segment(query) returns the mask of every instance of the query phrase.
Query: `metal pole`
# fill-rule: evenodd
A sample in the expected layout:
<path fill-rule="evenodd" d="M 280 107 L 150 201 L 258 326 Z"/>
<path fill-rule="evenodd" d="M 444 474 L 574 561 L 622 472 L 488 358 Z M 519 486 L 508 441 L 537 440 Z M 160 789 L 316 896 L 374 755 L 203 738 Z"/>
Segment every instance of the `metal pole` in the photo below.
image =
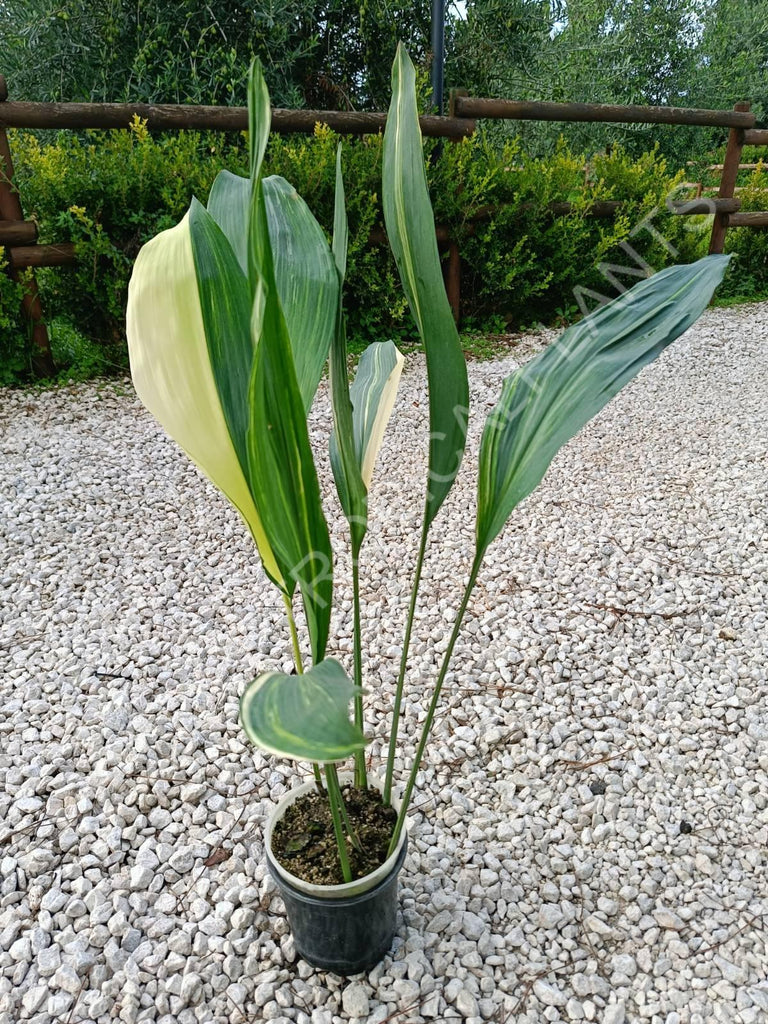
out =
<path fill-rule="evenodd" d="M 444 111 L 444 104 L 443 100 L 444 90 L 445 36 L 445 0 L 432 0 L 431 40 L 432 60 L 431 80 L 432 88 L 432 103 L 438 114 L 442 115 Z"/>

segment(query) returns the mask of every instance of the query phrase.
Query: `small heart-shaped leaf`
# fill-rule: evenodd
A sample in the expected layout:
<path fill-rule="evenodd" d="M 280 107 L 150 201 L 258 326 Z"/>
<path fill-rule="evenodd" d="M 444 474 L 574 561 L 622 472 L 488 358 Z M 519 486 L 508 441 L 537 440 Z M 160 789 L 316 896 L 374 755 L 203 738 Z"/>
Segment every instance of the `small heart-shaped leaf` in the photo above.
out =
<path fill-rule="evenodd" d="M 250 740 L 260 748 L 291 759 L 318 762 L 332 762 L 344 760 L 365 747 L 366 741 L 361 730 L 349 719 L 348 706 L 355 692 L 355 686 L 335 659 L 325 659 L 303 674 L 297 675 L 269 672 L 257 678 L 246 689 L 240 701 L 240 716 L 243 727 Z"/>

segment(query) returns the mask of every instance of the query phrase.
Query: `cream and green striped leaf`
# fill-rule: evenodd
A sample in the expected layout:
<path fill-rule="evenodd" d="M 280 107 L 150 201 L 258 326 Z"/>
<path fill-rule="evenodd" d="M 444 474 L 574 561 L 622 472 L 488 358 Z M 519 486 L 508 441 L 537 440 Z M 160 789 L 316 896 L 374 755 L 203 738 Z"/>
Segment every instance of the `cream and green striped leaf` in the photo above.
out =
<path fill-rule="evenodd" d="M 377 458 L 396 397 L 404 359 L 392 341 L 372 343 L 361 356 L 355 378 L 348 393 L 351 400 L 351 435 L 335 426 L 330 442 L 331 464 L 342 508 L 352 527 L 362 527 L 363 537 L 366 528 L 367 496 Z M 349 480 L 359 478 L 366 504 L 354 500 L 350 493 Z M 348 469 L 350 459 L 354 468 Z"/>
<path fill-rule="evenodd" d="M 177 226 L 161 233 L 144 246 L 137 257 L 129 287 L 126 321 L 131 372 L 138 396 L 158 422 L 241 513 L 255 541 L 267 574 L 284 590 L 286 586 L 268 540 L 249 485 L 248 472 L 242 461 L 242 437 L 233 438 L 211 360 L 211 349 L 216 349 L 217 341 L 209 339 L 196 266 L 196 252 L 198 262 L 215 263 L 214 254 L 204 255 L 205 231 L 197 236 L 194 249 L 191 222 L 196 213 L 194 207 Z M 234 310 L 240 304 L 233 299 Z"/>
<path fill-rule="evenodd" d="M 362 732 L 349 718 L 348 707 L 355 693 L 355 686 L 335 659 L 326 659 L 300 675 L 287 675 L 277 672 L 266 673 L 252 682 L 243 693 L 240 703 L 240 717 L 243 728 L 251 741 L 259 748 L 292 759 L 326 763 L 344 760 L 365 748 L 366 741 Z"/>
<path fill-rule="evenodd" d="M 392 341 L 374 342 L 362 353 L 350 392 L 353 408 L 354 443 L 362 478 L 366 488 L 370 487 L 375 464 L 383 439 L 384 433 L 392 411 L 404 362 L 404 358 Z"/>
<path fill-rule="evenodd" d="M 249 77 L 252 172 L 249 182 L 231 175 L 221 177 L 209 211 L 195 201 L 181 224 L 151 241 L 139 253 L 129 289 L 128 332 L 132 372 L 139 397 L 167 430 L 242 513 L 254 537 L 267 573 L 289 599 L 300 586 L 315 662 L 323 659 L 328 637 L 332 592 L 332 555 L 307 428 L 306 413 L 314 395 L 335 326 L 340 283 L 328 243 L 306 207 L 281 179 L 268 186 L 269 206 L 278 222 L 276 245 L 290 252 L 278 259 L 295 328 L 302 378 L 300 382 L 276 280 L 264 186 L 260 174 L 271 118 L 268 95 L 256 63 Z M 303 281 L 298 288 L 291 275 Z"/>
<path fill-rule="evenodd" d="M 383 150 L 382 197 L 386 230 L 408 303 L 425 349 L 428 376 L 430 425 L 429 476 L 426 509 L 426 526 L 431 523 L 450 489 L 460 466 L 465 448 L 469 400 L 466 364 L 444 286 L 425 171 L 415 87 L 415 70 L 404 48 L 400 43 L 392 70 L 393 95 L 387 119 Z"/>
<path fill-rule="evenodd" d="M 503 528 L 512 510 L 538 486 L 557 451 L 618 393 L 646 365 L 653 360 L 701 315 L 725 272 L 730 256 L 708 256 L 693 264 L 671 267 L 640 283 L 566 331 L 557 340 L 505 380 L 499 402 L 487 418 L 481 442 L 478 485 L 477 552 L 478 559 Z"/>

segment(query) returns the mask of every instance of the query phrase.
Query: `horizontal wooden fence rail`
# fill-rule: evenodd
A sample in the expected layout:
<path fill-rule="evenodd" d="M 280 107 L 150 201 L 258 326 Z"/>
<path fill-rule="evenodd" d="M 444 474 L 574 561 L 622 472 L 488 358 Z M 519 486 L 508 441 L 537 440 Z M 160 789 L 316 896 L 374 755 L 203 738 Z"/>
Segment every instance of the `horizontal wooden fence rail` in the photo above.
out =
<path fill-rule="evenodd" d="M 454 90 L 450 111 L 452 117 L 555 121 L 572 122 L 634 123 L 753 128 L 756 119 L 753 112 L 739 110 L 712 110 L 657 106 L 645 106 L 569 103 L 476 98 L 464 95 L 458 90 Z"/>
<path fill-rule="evenodd" d="M 9 250 L 11 267 L 14 270 L 34 268 L 62 266 L 74 264 L 77 260 L 74 243 L 66 243 L 18 246 Z"/>
<path fill-rule="evenodd" d="M 5 101 L 0 109 L 0 127 L 35 129 L 126 129 L 135 116 L 146 121 L 149 130 L 179 130 L 246 131 L 248 126 L 248 108 L 183 105 L 162 105 L 103 103 L 38 103 Z M 338 134 L 374 134 L 383 131 L 386 121 L 386 113 L 346 112 L 315 110 L 289 110 L 274 108 L 272 112 L 271 130 L 280 133 L 312 133 L 318 123 L 327 125 Z M 423 116 L 419 119 L 423 136 L 459 139 L 472 135 L 476 127 L 472 120 L 435 116 Z"/>
<path fill-rule="evenodd" d="M 34 244 L 38 235 L 38 225 L 33 221 L 0 220 L 0 245 L 7 247 L 18 245 Z"/>
<path fill-rule="evenodd" d="M 768 146 L 768 129 L 752 129 L 744 132 L 744 145 L 763 146 Z"/>
<path fill-rule="evenodd" d="M 672 214 L 679 215 L 694 215 L 727 214 L 734 213 L 740 209 L 741 203 L 738 198 L 713 198 L 699 197 L 694 199 L 682 200 L 667 200 L 667 207 Z"/>
<path fill-rule="evenodd" d="M 757 170 L 761 165 L 761 163 L 741 163 L 739 166 L 739 170 Z M 705 169 L 709 171 L 723 171 L 724 165 L 722 164 L 710 164 Z M 689 160 L 688 165 L 691 166 L 696 166 L 695 162 Z"/>
<path fill-rule="evenodd" d="M 739 212 L 728 216 L 728 227 L 741 227 L 764 228 L 768 227 L 768 212 L 756 211 Z"/>
<path fill-rule="evenodd" d="M 748 102 L 737 103 L 732 110 L 713 110 L 672 107 L 569 103 L 542 101 L 523 101 L 470 97 L 465 90 L 455 89 L 451 91 L 449 113 L 451 118 L 533 120 L 576 122 L 663 124 L 730 128 L 717 199 L 667 204 L 672 213 L 681 215 L 714 214 L 709 253 L 723 253 L 726 231 L 729 226 L 763 228 L 768 220 L 768 213 L 740 213 L 740 203 L 734 196 L 743 145 L 768 145 L 768 129 L 755 129 L 756 118 Z"/>

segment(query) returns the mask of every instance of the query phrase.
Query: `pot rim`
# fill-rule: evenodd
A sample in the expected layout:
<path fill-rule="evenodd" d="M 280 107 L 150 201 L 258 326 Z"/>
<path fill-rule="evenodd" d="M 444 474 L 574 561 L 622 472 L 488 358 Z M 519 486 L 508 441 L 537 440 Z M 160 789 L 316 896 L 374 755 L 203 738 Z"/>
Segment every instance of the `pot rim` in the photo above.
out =
<path fill-rule="evenodd" d="M 401 833 L 397 846 L 391 855 L 377 868 L 363 877 L 350 882 L 333 885 L 322 885 L 309 882 L 291 873 L 277 860 L 272 850 L 272 836 L 275 825 L 283 816 L 288 808 L 298 799 L 316 788 L 315 780 L 311 780 L 295 787 L 282 796 L 267 819 L 264 836 L 265 850 L 270 865 L 285 882 L 302 893 L 325 900 L 346 898 L 364 893 L 381 883 L 391 872 L 395 866 L 407 837 L 407 822 Z M 384 783 L 379 777 L 368 775 L 368 785 L 382 792 Z M 339 778 L 343 785 L 354 781 L 354 772 L 339 772 Z M 391 804 L 397 812 L 402 804 L 399 795 L 393 790 Z"/>

